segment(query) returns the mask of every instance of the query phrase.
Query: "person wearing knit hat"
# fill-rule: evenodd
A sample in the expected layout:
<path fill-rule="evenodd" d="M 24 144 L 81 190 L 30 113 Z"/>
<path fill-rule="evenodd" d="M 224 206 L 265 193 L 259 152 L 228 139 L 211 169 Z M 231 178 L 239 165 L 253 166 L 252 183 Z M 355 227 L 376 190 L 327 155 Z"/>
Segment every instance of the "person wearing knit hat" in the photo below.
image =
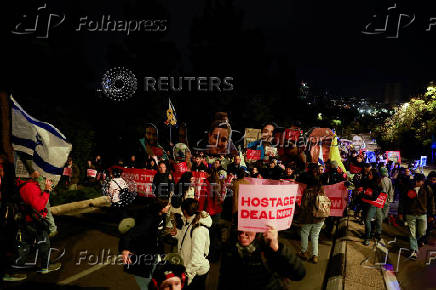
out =
<path fill-rule="evenodd" d="M 178 264 L 166 263 L 156 267 L 156 269 L 153 274 L 149 285 L 149 289 L 156 290 L 180 290 L 184 288 L 186 281 L 186 274 L 185 272 L 186 268 L 182 265 Z"/>

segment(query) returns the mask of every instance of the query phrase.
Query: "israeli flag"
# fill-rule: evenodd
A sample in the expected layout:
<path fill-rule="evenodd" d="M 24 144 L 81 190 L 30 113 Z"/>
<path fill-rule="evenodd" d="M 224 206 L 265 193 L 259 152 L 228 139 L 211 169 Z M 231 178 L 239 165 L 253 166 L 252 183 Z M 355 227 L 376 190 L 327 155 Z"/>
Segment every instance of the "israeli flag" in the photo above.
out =
<path fill-rule="evenodd" d="M 12 144 L 14 150 L 25 153 L 33 157 L 33 168 L 43 176 L 52 180 L 54 185 L 58 183 L 69 154 L 72 149 L 72 145 L 67 142 L 66 138 L 59 130 L 49 123 L 39 121 L 28 114 L 23 109 L 11 96 L 12 106 Z"/>

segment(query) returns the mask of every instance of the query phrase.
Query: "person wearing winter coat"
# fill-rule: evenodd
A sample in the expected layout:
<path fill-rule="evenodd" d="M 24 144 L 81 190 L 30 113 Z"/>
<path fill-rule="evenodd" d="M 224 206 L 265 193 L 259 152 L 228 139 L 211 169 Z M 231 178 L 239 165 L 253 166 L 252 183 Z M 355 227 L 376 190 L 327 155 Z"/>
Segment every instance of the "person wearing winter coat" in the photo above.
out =
<path fill-rule="evenodd" d="M 312 182 L 308 183 L 306 189 L 303 194 L 301 204 L 301 210 L 300 217 L 302 225 L 301 230 L 301 251 L 298 252 L 298 254 L 303 260 L 307 260 L 308 237 L 311 235 L 312 247 L 312 252 L 311 261 L 314 263 L 318 263 L 319 260 L 318 255 L 318 242 L 319 234 L 321 230 L 324 223 L 325 218 L 314 217 L 313 213 L 313 209 L 318 195 L 325 195 L 325 194 L 322 188 L 320 179 L 316 177 L 312 179 Z"/>
<path fill-rule="evenodd" d="M 223 255 L 221 263 L 218 290 L 239 289 L 278 290 L 290 289 L 283 283 L 287 279 L 295 281 L 300 281 L 305 277 L 306 271 L 301 261 L 295 254 L 290 247 L 278 240 L 278 231 L 272 226 L 262 234 L 256 234 L 255 232 L 237 231 L 237 237 L 232 239 Z"/>
<path fill-rule="evenodd" d="M 386 219 L 388 217 L 389 209 L 389 204 L 394 201 L 394 190 L 392 182 L 390 178 L 389 177 L 388 169 L 384 167 L 382 167 L 381 169 L 380 167 L 381 181 L 381 190 L 387 194 L 387 199 L 385 204 L 383 208 L 381 209 L 380 210 L 382 214 L 382 220 Z"/>
<path fill-rule="evenodd" d="M 164 227 L 165 215 L 170 207 L 169 198 L 161 197 L 153 199 L 146 210 L 142 211 L 140 216 L 136 218 L 136 225 L 120 238 L 119 245 L 119 251 L 121 254 L 125 271 L 130 274 L 133 274 L 138 285 L 141 290 L 147 290 L 154 270 L 156 266 L 162 259 L 161 257 L 164 253 L 160 237 Z"/>
<path fill-rule="evenodd" d="M 29 256 L 32 252 L 30 248 L 32 244 L 36 245 L 38 255 L 36 256 L 40 260 L 41 268 L 37 272 L 44 274 L 59 270 L 61 267 L 61 263 L 56 263 L 50 264 L 50 251 L 49 228 L 49 224 L 47 220 L 47 214 L 48 212 L 46 207 L 52 187 L 52 181 L 49 179 L 45 179 L 44 189 L 42 190 L 37 182 L 33 181 L 25 181 L 18 179 L 16 184 L 22 201 L 25 204 L 22 208 L 24 214 L 25 225 L 17 232 L 17 237 L 22 245 L 21 250 L 18 250 L 19 257 L 15 261 L 15 266 L 20 267 L 24 266 Z"/>
<path fill-rule="evenodd" d="M 423 174 L 417 173 L 413 181 L 409 186 L 408 190 L 400 196 L 399 215 L 400 220 L 403 220 L 404 216 L 408 224 L 409 232 L 410 247 L 412 251 L 412 253 L 409 258 L 416 260 L 418 249 L 418 241 L 425 236 L 427 225 L 427 220 L 433 221 L 436 213 L 434 197 L 431 187 L 425 184 L 425 177 Z M 421 247 L 424 244 L 420 244 Z"/>
<path fill-rule="evenodd" d="M 376 201 L 381 191 L 381 180 L 378 174 L 377 170 L 372 168 L 368 173 L 368 175 L 362 181 L 360 190 L 363 192 L 362 197 L 362 204 L 364 209 L 365 225 L 365 230 L 364 245 L 369 246 L 370 242 L 372 228 L 371 221 L 374 218 L 376 218 L 375 229 L 375 236 L 376 240 L 380 240 L 381 236 L 382 224 L 382 220 L 380 217 L 376 217 L 377 209 L 378 208 L 368 202 Z"/>
<path fill-rule="evenodd" d="M 158 173 L 154 175 L 153 180 L 153 192 L 156 197 L 163 196 L 169 196 L 169 192 L 174 192 L 174 179 L 171 173 L 168 172 L 166 163 L 162 161 L 160 161 L 158 167 Z"/>
<path fill-rule="evenodd" d="M 212 225 L 212 218 L 205 212 L 198 212 L 198 201 L 192 198 L 188 198 L 183 201 L 181 208 L 183 213 L 182 219 L 183 223 L 182 229 L 173 232 L 178 241 L 178 252 L 183 260 L 187 275 L 187 289 L 205 289 L 205 283 L 210 267 L 209 261 L 206 257 L 208 256 L 210 244 L 209 230 Z"/>

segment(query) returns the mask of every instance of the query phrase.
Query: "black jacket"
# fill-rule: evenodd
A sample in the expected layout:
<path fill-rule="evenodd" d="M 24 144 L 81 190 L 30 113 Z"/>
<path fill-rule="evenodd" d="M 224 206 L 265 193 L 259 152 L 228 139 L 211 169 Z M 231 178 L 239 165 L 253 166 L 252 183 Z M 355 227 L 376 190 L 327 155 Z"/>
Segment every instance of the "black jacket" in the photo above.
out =
<path fill-rule="evenodd" d="M 282 283 L 283 278 L 288 278 L 295 281 L 302 280 L 306 273 L 303 264 L 295 254 L 291 252 L 290 248 L 282 243 L 279 243 L 279 249 L 276 253 L 271 250 L 271 248 L 260 244 L 255 241 L 256 245 L 256 250 L 250 254 L 246 253 L 241 257 L 236 246 L 234 245 L 224 252 L 221 264 L 219 281 L 219 285 L 218 289 L 228 290 L 233 289 L 242 289 L 273 290 L 285 289 Z"/>
<path fill-rule="evenodd" d="M 338 172 L 334 169 L 333 170 L 322 174 L 321 177 L 321 181 L 323 185 L 330 185 L 342 182 L 343 181 L 345 181 L 345 178 Z"/>
<path fill-rule="evenodd" d="M 194 162 L 193 161 L 192 167 L 192 171 L 201 171 L 208 172 L 209 170 L 209 168 L 202 162 L 201 161 L 200 165 L 198 165 Z"/>
<path fill-rule="evenodd" d="M 170 174 L 168 173 L 158 173 L 154 175 L 153 182 L 154 190 L 153 192 L 156 197 L 165 197 L 169 198 L 170 194 L 170 192 L 173 192 L 175 187 L 173 178 L 170 179 Z"/>
<path fill-rule="evenodd" d="M 157 260 L 157 255 L 163 254 L 163 249 L 160 242 L 159 227 L 164 225 L 164 217 L 157 214 L 153 215 L 148 210 L 148 214 L 136 219 L 137 225 L 120 238 L 119 245 L 119 250 L 120 254 L 124 250 L 128 250 L 133 254 L 131 258 L 133 264 L 124 266 L 125 271 L 131 274 L 144 277 L 150 277 L 152 267 Z"/>
<path fill-rule="evenodd" d="M 400 193 L 399 213 L 403 214 L 418 215 L 422 215 L 426 214 L 431 215 L 436 215 L 434 196 L 431 187 L 425 184 L 425 185 L 421 186 L 416 197 L 409 197 L 408 192 L 410 190 L 415 190 L 411 184 L 407 189 Z"/>

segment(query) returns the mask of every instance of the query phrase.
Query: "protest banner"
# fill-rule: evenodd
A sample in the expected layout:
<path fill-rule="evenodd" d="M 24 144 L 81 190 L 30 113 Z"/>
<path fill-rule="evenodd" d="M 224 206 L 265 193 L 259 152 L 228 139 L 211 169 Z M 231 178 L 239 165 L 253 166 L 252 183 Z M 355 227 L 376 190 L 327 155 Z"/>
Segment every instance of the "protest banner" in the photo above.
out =
<path fill-rule="evenodd" d="M 278 149 L 277 147 L 269 146 L 265 146 L 265 155 L 267 156 L 276 157 L 278 154 Z"/>
<path fill-rule="evenodd" d="M 72 175 L 72 168 L 70 168 L 66 167 L 65 169 L 64 167 L 63 174 L 64 176 L 68 176 L 71 177 Z"/>
<path fill-rule="evenodd" d="M 187 165 L 186 162 L 178 162 L 180 163 L 175 163 L 175 173 L 179 174 L 183 174 L 184 172 L 188 171 Z"/>
<path fill-rule="evenodd" d="M 332 185 L 328 185 L 324 186 L 324 191 L 327 197 L 330 199 L 331 203 L 330 216 L 335 216 L 342 217 L 343 215 L 344 209 L 346 208 L 347 204 L 348 192 L 346 187 L 345 186 L 344 182 L 340 182 Z"/>
<path fill-rule="evenodd" d="M 264 232 L 268 229 L 267 225 L 273 226 L 278 230 L 285 230 L 289 228 L 292 222 L 295 208 L 295 200 L 298 188 L 297 184 L 277 185 L 262 185 L 240 184 L 239 188 L 238 205 L 238 231 Z"/>
<path fill-rule="evenodd" d="M 373 205 L 378 208 L 383 208 L 387 199 L 387 194 L 383 192 L 381 192 L 376 200 L 377 201 L 368 200 L 364 198 L 362 198 L 362 201 L 370 204 Z"/>
<path fill-rule="evenodd" d="M 331 208 L 331 216 L 343 216 L 343 212 L 347 204 L 348 193 L 344 181 L 336 184 L 323 186 L 325 194 L 330 199 L 332 203 Z M 301 199 L 307 185 L 302 183 L 285 180 L 258 179 L 258 178 L 243 178 L 247 181 L 252 185 L 277 185 L 294 184 L 298 185 L 295 201 L 298 206 L 301 206 Z"/>
<path fill-rule="evenodd" d="M 246 160 L 249 161 L 256 161 L 261 159 L 261 151 L 259 150 L 254 150 L 248 149 L 246 153 Z"/>
<path fill-rule="evenodd" d="M 386 151 L 387 161 L 393 161 L 395 163 L 401 163 L 401 158 L 400 151 Z"/>
<path fill-rule="evenodd" d="M 377 162 L 377 158 L 375 152 L 371 151 L 366 151 L 366 163 L 375 163 Z"/>
<path fill-rule="evenodd" d="M 249 143 L 259 140 L 261 137 L 261 129 L 247 128 L 245 129 L 244 142 L 244 147 L 246 148 Z"/>
<path fill-rule="evenodd" d="M 87 177 L 94 178 L 96 178 L 97 174 L 97 170 L 93 169 L 87 169 Z"/>
<path fill-rule="evenodd" d="M 124 168 L 116 166 L 111 167 L 114 168 L 118 168 L 122 170 L 122 178 L 126 180 L 133 180 L 136 184 L 137 188 L 137 192 L 139 196 L 152 197 L 153 195 L 153 191 L 152 184 L 154 176 L 157 172 L 154 170 L 150 170 L 130 168 Z M 207 173 L 203 172 L 192 172 L 194 178 L 197 185 L 199 189 L 204 185 L 207 177 Z M 176 184 L 180 180 L 182 173 L 174 173 L 174 180 Z"/>
<path fill-rule="evenodd" d="M 427 156 L 421 156 L 420 163 L 420 167 L 426 167 L 427 165 Z"/>
<path fill-rule="evenodd" d="M 149 170 L 130 168 L 124 168 L 116 166 L 111 167 L 114 168 L 118 168 L 122 170 L 122 174 L 121 177 L 126 180 L 133 180 L 136 184 L 137 192 L 139 196 L 147 196 L 145 197 L 153 196 L 152 185 L 153 177 L 157 172 L 154 170 Z"/>

